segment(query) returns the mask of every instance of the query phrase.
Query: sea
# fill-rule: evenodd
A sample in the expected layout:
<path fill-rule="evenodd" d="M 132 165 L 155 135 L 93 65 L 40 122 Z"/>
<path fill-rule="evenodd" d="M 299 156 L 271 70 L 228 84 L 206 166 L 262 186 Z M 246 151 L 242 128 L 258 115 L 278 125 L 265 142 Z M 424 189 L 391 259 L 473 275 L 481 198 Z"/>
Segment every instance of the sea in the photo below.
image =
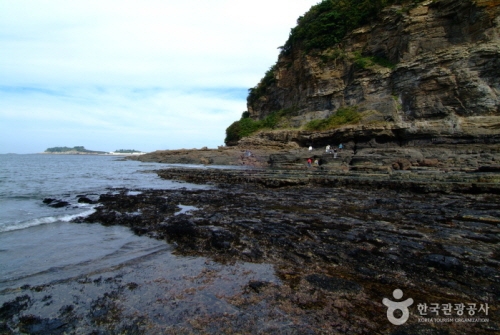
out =
<path fill-rule="evenodd" d="M 144 163 L 125 159 L 115 156 L 85 155 L 51 155 L 39 154 L 23 155 L 8 154 L 0 156 L 0 233 L 60 222 L 70 222 L 74 217 L 91 214 L 94 205 L 78 203 L 78 195 L 92 196 L 96 197 L 113 189 L 126 188 L 132 191 L 143 189 L 152 189 L 197 188 L 202 186 L 160 179 L 153 170 L 165 168 L 166 164 L 154 163 Z M 54 208 L 42 203 L 47 198 L 70 202 L 70 206 L 62 208 Z"/>
<path fill-rule="evenodd" d="M 52 268 L 66 267 L 71 264 L 77 264 L 94 261 L 119 249 L 136 238 L 126 228 L 120 227 L 105 228 L 99 225 L 90 225 L 75 224 L 71 222 L 75 217 L 91 215 L 96 205 L 78 202 L 78 196 L 85 196 L 96 201 L 100 194 L 115 191 L 120 188 L 126 188 L 131 192 L 139 192 L 143 189 L 207 188 L 203 186 L 160 179 L 154 171 L 161 168 L 166 168 L 166 164 L 138 162 L 115 156 L 89 155 L 4 154 L 0 158 L 0 287 L 7 282 L 47 272 Z M 44 198 L 68 202 L 68 206 L 54 208 L 43 202 Z M 136 242 L 137 247 L 133 252 L 140 252 L 141 246 Z M 149 248 L 152 242 L 148 240 L 145 248 Z"/>
<path fill-rule="evenodd" d="M 124 188 L 133 194 L 149 189 L 209 189 L 214 186 L 192 184 L 162 179 L 153 171 L 175 165 L 133 161 L 114 156 L 85 155 L 3 154 L 0 158 L 0 306 L 29 294 L 32 304 L 20 313 L 45 318 L 53 318 L 69 304 L 75 307 L 74 312 L 84 317 L 95 302 L 105 297 L 112 284 L 88 286 L 84 283 L 101 283 L 101 277 L 117 278 L 121 281 L 128 281 L 140 287 L 122 298 L 122 308 L 133 313 L 139 308 L 146 318 L 158 314 L 158 309 L 164 307 L 151 304 L 154 294 L 169 292 L 174 296 L 180 290 L 191 290 L 194 283 L 183 278 L 194 278 L 207 273 L 217 273 L 222 274 L 210 285 L 200 286 L 181 309 L 166 309 L 160 312 L 164 319 L 155 322 L 155 327 L 167 327 L 173 322 L 180 323 L 187 322 L 187 316 L 179 317 L 197 308 L 208 306 L 215 312 L 225 313 L 232 310 L 231 305 L 218 298 L 222 290 L 228 294 L 236 291 L 250 280 L 278 281 L 271 265 L 263 264 L 239 263 L 228 265 L 219 264 L 201 257 L 185 257 L 175 255 L 173 246 L 164 241 L 136 235 L 127 227 L 115 226 L 104 226 L 97 223 L 74 223 L 74 218 L 91 214 L 96 204 L 78 203 L 79 195 L 97 200 L 100 194 L 119 191 Z M 68 206 L 54 208 L 43 202 L 47 198 L 69 202 Z M 91 323 L 81 325 L 84 333 L 93 327 Z M 192 209 L 180 206 L 180 212 Z M 207 168 L 201 165 L 188 167 Z M 177 285 L 162 286 L 172 282 Z"/>

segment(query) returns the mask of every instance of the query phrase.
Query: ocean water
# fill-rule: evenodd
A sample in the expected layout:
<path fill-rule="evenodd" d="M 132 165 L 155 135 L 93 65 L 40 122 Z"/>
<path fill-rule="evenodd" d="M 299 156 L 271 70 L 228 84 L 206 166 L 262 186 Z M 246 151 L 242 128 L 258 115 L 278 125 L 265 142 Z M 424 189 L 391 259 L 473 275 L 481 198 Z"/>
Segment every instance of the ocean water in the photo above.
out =
<path fill-rule="evenodd" d="M 131 190 L 136 190 L 152 188 L 169 189 L 186 187 L 190 188 L 205 187 L 185 183 L 163 180 L 151 171 L 162 167 L 166 164 L 151 163 L 123 160 L 115 156 L 49 155 L 34 154 L 32 155 L 0 155 L 0 232 L 4 232 L 57 222 L 67 222 L 77 216 L 92 213 L 92 205 L 78 203 L 77 195 L 88 195 L 96 197 L 112 188 L 127 188 Z M 44 198 L 51 198 L 69 202 L 71 206 L 63 208 L 53 208 L 43 203 Z"/>
<path fill-rule="evenodd" d="M 166 168 L 166 164 L 124 161 L 108 156 L 0 155 L 0 307 L 26 298 L 30 301 L 7 323 L 13 334 L 23 333 L 16 327 L 18 318 L 24 315 L 58 323 L 68 308 L 72 310 L 72 325 L 67 332 L 73 334 L 106 333 L 123 333 L 120 327 L 135 320 L 139 312 L 142 320 L 147 320 L 148 334 L 163 333 L 173 325 L 189 326 L 191 318 L 207 315 L 237 315 L 238 311 L 223 297 L 235 294 L 251 280 L 279 282 L 272 265 L 237 262 L 229 265 L 221 264 L 202 257 L 188 257 L 175 255 L 173 246 L 164 241 L 135 235 L 127 227 L 72 223 L 71 218 L 92 213 L 94 205 L 77 203 L 78 194 L 93 198 L 117 188 L 126 188 L 133 192 L 154 188 L 164 189 L 183 188 L 210 188 L 208 186 L 161 180 L 152 170 Z M 120 305 L 120 316 L 114 324 L 99 326 L 94 321 L 99 318 L 99 306 L 104 302 Z M 69 202 L 70 206 L 55 209 L 43 203 L 43 198 L 53 198 Z M 194 209 L 182 205 L 178 213 Z"/>
<path fill-rule="evenodd" d="M 91 214 L 95 205 L 78 203 L 78 195 L 84 195 L 96 199 L 101 193 L 111 192 L 117 188 L 126 188 L 133 192 L 143 189 L 207 188 L 203 186 L 160 179 L 153 170 L 165 167 L 165 164 L 136 162 L 108 156 L 50 155 L 35 154 L 29 155 L 17 155 L 7 154 L 0 157 L 0 288 L 22 284 L 28 284 L 61 277 L 69 277 L 91 271 L 99 266 L 103 268 L 115 265 L 131 259 L 169 248 L 165 242 L 141 238 L 134 235 L 125 227 L 104 227 L 97 224 L 77 224 L 70 222 L 73 218 Z M 71 205 L 61 208 L 53 208 L 42 202 L 46 198 L 67 201 Z"/>

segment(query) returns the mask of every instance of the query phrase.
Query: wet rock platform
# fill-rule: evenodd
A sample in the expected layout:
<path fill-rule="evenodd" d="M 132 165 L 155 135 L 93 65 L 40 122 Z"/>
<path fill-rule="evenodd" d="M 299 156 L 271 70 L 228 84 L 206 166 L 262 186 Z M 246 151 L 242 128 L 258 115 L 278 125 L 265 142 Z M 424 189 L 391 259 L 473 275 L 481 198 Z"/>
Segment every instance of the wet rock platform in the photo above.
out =
<path fill-rule="evenodd" d="M 189 316 L 163 328 L 159 327 L 158 315 L 144 314 L 128 333 L 147 334 L 159 329 L 165 333 L 198 334 L 448 334 L 495 334 L 500 332 L 499 306 L 500 296 L 500 197 L 496 173 L 428 176 L 333 174 L 319 170 L 303 171 L 256 169 L 241 171 L 210 169 L 175 169 L 157 171 L 164 178 L 210 184 L 216 187 L 194 190 L 145 190 L 138 194 L 120 190 L 101 195 L 96 213 L 75 221 L 128 226 L 137 234 L 169 242 L 179 257 L 203 257 L 224 267 L 239 264 L 272 264 L 277 280 L 255 276 L 244 279 L 230 293 L 218 294 L 210 304 L 223 304 L 225 309 L 208 312 L 185 312 Z M 382 299 L 392 299 L 395 288 L 404 291 L 403 299 L 413 298 L 408 321 L 399 327 L 390 323 Z M 94 329 L 122 330 L 116 326 L 127 316 L 117 312 Z M 129 299 L 143 285 L 130 289 L 130 283 L 113 298 L 113 302 Z M 443 323 L 444 311 L 422 307 L 451 305 L 453 321 Z M 148 296 L 165 287 L 148 285 Z M 174 306 L 160 316 L 166 318 L 177 311 Z M 20 318 L 22 328 L 35 321 Z M 22 306 L 25 302 L 22 297 L 11 306 Z M 4 304 L 1 316 L 13 309 Z M 467 306 L 462 315 L 456 307 L 462 305 Z M 185 297 L 179 296 L 177 302 L 181 306 Z M 46 320 L 45 327 L 55 326 Z M 196 307 L 206 306 L 206 301 Z"/>

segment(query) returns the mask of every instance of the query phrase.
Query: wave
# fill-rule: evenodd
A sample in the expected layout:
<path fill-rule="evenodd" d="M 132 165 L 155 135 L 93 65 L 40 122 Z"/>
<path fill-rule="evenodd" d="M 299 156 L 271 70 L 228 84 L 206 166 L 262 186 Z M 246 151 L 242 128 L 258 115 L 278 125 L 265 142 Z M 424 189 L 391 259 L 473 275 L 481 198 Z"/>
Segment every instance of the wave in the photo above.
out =
<path fill-rule="evenodd" d="M 16 223 L 4 225 L 0 226 L 0 232 L 4 232 L 18 230 L 40 225 L 53 223 L 58 222 L 69 222 L 74 219 L 81 216 L 87 216 L 95 212 L 94 206 L 88 210 L 82 212 L 74 214 L 69 214 L 54 216 L 50 216 L 38 218 Z"/>

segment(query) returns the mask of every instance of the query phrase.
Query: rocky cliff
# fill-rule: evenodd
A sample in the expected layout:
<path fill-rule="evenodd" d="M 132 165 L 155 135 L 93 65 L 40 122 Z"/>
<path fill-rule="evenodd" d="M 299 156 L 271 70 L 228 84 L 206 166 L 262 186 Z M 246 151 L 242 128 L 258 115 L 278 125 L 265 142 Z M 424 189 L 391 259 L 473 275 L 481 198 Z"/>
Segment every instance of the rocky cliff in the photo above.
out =
<path fill-rule="evenodd" d="M 328 42 L 333 29 L 322 30 L 322 26 L 334 25 L 338 12 L 332 14 L 328 6 L 345 5 L 350 14 L 339 20 L 344 22 L 372 3 L 378 6 L 376 15 L 367 15 L 356 28 L 348 31 L 333 44 L 314 49 L 307 46 L 316 31 L 291 46 L 287 40 L 276 63 L 256 87 L 250 89 L 247 112 L 227 129 L 226 147 L 208 150 L 159 151 L 137 158 L 144 161 L 156 161 L 172 163 L 225 164 L 302 168 L 309 157 L 317 158 L 322 169 L 342 171 L 381 171 L 390 173 L 396 170 L 481 171 L 500 171 L 500 0 L 395 0 L 363 2 L 324 0 L 299 19 L 297 29 L 306 21 L 317 29 L 316 21 L 321 21 L 319 30 Z M 345 148 L 336 156 L 324 153 L 327 145 L 338 146 L 341 142 Z M 311 121 L 328 123 L 325 129 L 311 127 Z M 330 21 L 325 24 L 322 17 L 316 14 L 321 8 Z M 338 117 L 333 125 L 327 122 L 347 111 L 349 118 Z M 253 150 L 252 161 L 245 154 L 246 150 Z M 385 2 L 393 5 L 381 7 Z M 359 6 L 352 11 L 350 5 Z"/>
<path fill-rule="evenodd" d="M 404 4 L 390 6 L 383 9 L 375 20 L 350 32 L 336 46 L 311 53 L 296 47 L 289 53 L 282 52 L 276 64 L 269 73 L 273 78 L 257 99 L 249 99 L 248 110 L 251 120 L 262 120 L 277 111 L 286 111 L 277 128 L 287 128 L 287 130 L 266 130 L 240 140 L 239 145 L 245 147 L 282 144 L 286 143 L 290 147 L 323 147 L 329 144 L 345 143 L 346 147 L 361 156 L 386 153 L 388 147 L 397 149 L 390 154 L 394 158 L 409 158 L 412 164 L 428 158 L 447 159 L 455 149 L 472 155 L 472 166 L 498 164 L 500 136 L 500 0 L 434 0 L 421 2 L 411 7 Z M 354 107 L 361 117 L 359 122 L 323 131 L 306 131 L 303 126 L 311 120 L 327 118 L 346 106 Z M 408 148 L 416 148 L 417 152 L 408 155 Z"/>
<path fill-rule="evenodd" d="M 426 133 L 459 136 L 463 134 L 497 135 L 500 124 L 499 100 L 500 78 L 500 36 L 499 19 L 500 1 L 448 0 L 435 0 L 422 3 L 406 13 L 401 5 L 385 8 L 377 20 L 350 33 L 336 47 L 327 49 L 318 54 L 307 54 L 299 48 L 289 55 L 281 54 L 274 71 L 275 81 L 258 100 L 247 106 L 252 118 L 261 119 L 276 110 L 287 109 L 297 110 L 296 116 L 291 118 L 291 127 L 302 126 L 305 121 L 330 115 L 343 105 L 357 106 L 359 111 L 374 111 L 370 124 L 386 123 L 396 125 L 406 133 Z M 389 61 L 386 66 L 375 63 L 369 64 L 370 56 Z"/>

